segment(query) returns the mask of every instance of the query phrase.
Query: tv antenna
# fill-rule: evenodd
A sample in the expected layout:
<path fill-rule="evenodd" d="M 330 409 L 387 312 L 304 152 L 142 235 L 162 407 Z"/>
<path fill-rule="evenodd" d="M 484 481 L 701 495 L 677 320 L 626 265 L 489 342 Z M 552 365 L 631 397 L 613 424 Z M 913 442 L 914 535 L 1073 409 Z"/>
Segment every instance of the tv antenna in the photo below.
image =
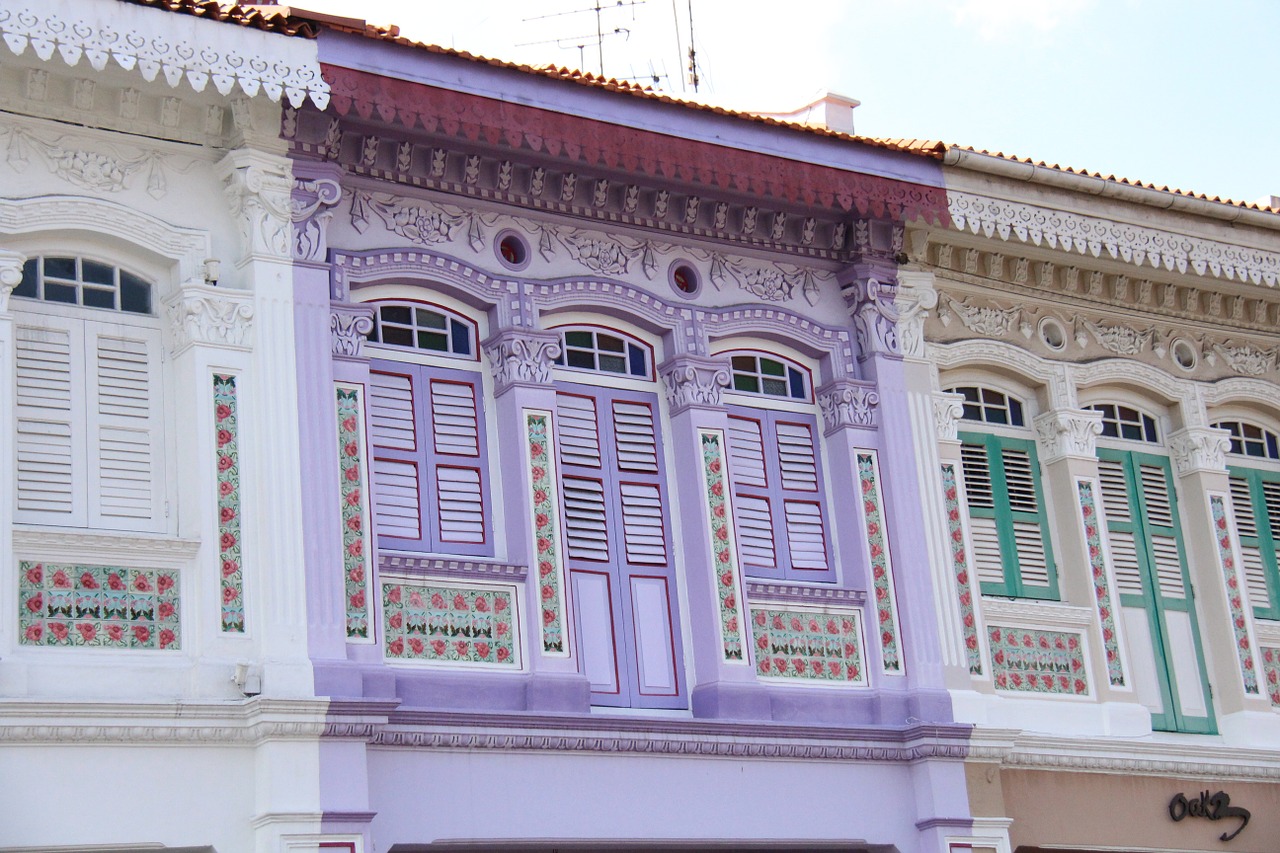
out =
<path fill-rule="evenodd" d="M 623 35 L 629 38 L 631 30 L 621 27 L 616 27 L 606 33 L 603 23 L 602 13 L 643 5 L 648 0 L 616 0 L 612 4 L 598 0 L 590 7 L 548 14 L 522 19 L 525 23 L 546 19 L 594 12 L 596 20 L 596 32 L 594 36 L 594 43 L 597 49 L 599 77 L 604 78 L 603 43 L 608 36 Z M 516 47 L 554 43 L 561 49 L 578 48 L 580 56 L 579 65 L 582 67 L 585 48 L 590 45 L 591 33 L 580 36 L 565 37 L 521 44 Z"/>

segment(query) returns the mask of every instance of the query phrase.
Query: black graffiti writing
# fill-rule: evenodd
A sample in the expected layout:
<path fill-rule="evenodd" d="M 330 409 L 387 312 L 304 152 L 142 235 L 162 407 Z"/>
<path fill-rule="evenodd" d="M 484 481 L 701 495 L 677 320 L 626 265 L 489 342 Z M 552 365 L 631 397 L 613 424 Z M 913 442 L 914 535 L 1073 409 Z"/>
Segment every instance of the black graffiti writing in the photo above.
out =
<path fill-rule="evenodd" d="M 1247 826 L 1252 814 L 1245 808 L 1230 805 L 1230 796 L 1222 791 L 1212 794 L 1206 789 L 1197 798 L 1189 799 L 1182 793 L 1176 794 L 1171 800 L 1168 807 L 1171 818 L 1176 822 L 1189 817 L 1205 818 L 1212 821 L 1228 818 L 1239 818 L 1242 822 L 1232 833 L 1223 832 L 1219 837 L 1224 842 L 1232 840 Z"/>

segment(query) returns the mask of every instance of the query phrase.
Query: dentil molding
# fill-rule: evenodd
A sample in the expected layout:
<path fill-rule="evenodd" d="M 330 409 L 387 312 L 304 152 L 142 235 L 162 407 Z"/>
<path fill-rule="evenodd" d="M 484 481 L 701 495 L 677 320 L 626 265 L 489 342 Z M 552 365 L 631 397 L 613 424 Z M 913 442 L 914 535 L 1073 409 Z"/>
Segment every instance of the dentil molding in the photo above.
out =
<path fill-rule="evenodd" d="M 86 4 L 69 0 L 44 0 L 0 7 L 0 36 L 13 54 L 22 55 L 29 47 L 40 60 L 48 62 L 57 55 L 70 67 L 86 59 L 95 71 L 103 72 L 109 61 L 151 83 L 161 76 L 170 88 L 178 88 L 185 79 L 194 91 L 202 92 L 210 82 L 221 95 L 229 95 L 236 86 L 250 98 L 261 93 L 277 103 L 283 95 L 295 109 L 309 99 L 322 110 L 329 102 L 329 85 L 322 79 L 315 41 L 123 4 L 113 4 L 109 15 L 89 14 Z"/>
<path fill-rule="evenodd" d="M 169 353 L 175 357 L 197 344 L 247 351 L 252 345 L 253 296 L 251 292 L 188 281 L 164 302 Z"/>

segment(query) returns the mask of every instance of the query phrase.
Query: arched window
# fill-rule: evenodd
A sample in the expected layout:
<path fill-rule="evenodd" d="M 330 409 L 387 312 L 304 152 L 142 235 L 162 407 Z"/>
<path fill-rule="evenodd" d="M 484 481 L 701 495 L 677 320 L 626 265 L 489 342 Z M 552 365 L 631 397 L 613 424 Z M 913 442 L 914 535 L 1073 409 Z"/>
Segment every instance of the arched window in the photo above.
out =
<path fill-rule="evenodd" d="M 734 494 L 733 506 L 741 561 L 747 575 L 765 578 L 826 582 L 836 580 L 826 513 L 825 490 L 816 413 L 811 405 L 786 405 L 782 402 L 811 402 L 809 371 L 779 355 L 742 351 L 728 351 L 732 375 L 732 391 L 743 396 L 728 405 L 728 462 Z"/>
<path fill-rule="evenodd" d="M 578 370 L 613 374 L 643 379 L 652 379 L 652 349 L 642 342 L 617 332 L 587 327 L 567 327 L 559 329 L 562 339 L 562 351 L 555 361 L 556 365 Z"/>
<path fill-rule="evenodd" d="M 1109 403 L 1100 403 L 1086 407 L 1102 414 L 1103 436 L 1152 443 L 1159 443 L 1158 429 L 1154 418 L 1134 408 L 1119 404 Z"/>
<path fill-rule="evenodd" d="M 1228 467 L 1231 497 L 1241 546 L 1242 561 L 1250 600 L 1256 618 L 1280 621 L 1280 469 L 1265 462 L 1280 460 L 1276 433 L 1248 421 L 1232 420 L 1212 424 L 1231 433 L 1230 454 L 1241 458 Z"/>
<path fill-rule="evenodd" d="M 983 594 L 1056 600 L 1059 593 L 1035 440 L 1026 428 L 1024 406 L 1020 400 L 994 388 L 966 384 L 949 390 L 964 397 L 962 418 L 967 425 L 960 431 L 962 468 L 969 511 L 974 563 Z"/>
<path fill-rule="evenodd" d="M 22 280 L 14 290 L 15 332 L 16 522 L 157 532 L 167 529 L 162 431 L 161 333 L 152 309 L 153 284 L 142 276 L 93 257 L 63 254 L 33 257 L 24 264 Z"/>
<path fill-rule="evenodd" d="M 371 359 L 369 402 L 375 518 L 380 547 L 463 555 L 492 556 L 494 552 L 482 382 L 476 359 L 477 324 L 474 320 L 438 306 L 406 301 L 376 303 L 376 324 L 370 339 L 381 345 L 383 357 Z"/>

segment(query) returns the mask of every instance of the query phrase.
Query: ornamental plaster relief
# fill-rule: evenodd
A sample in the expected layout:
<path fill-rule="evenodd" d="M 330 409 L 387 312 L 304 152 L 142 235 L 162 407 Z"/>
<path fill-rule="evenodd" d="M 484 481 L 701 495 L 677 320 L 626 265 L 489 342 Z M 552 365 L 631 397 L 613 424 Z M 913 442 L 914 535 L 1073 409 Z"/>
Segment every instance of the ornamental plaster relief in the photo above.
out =
<path fill-rule="evenodd" d="M 1229 434 L 1226 430 L 1204 427 L 1189 427 L 1169 435 L 1169 445 L 1176 475 L 1183 476 L 1197 472 L 1214 472 L 1223 473 L 1227 470 L 1226 455 L 1230 448 Z"/>
<path fill-rule="evenodd" d="M 560 336 L 556 333 L 537 331 L 530 329 L 504 329 L 481 343 L 489 360 L 493 372 L 495 397 L 500 396 L 512 387 L 527 386 L 546 388 L 550 386 L 553 361 L 561 352 Z"/>
<path fill-rule="evenodd" d="M 1280 277 L 1280 254 L 1259 249 L 1189 236 L 1141 226 L 965 193 L 953 191 L 947 194 L 953 228 L 1007 241 L 1012 239 L 1098 258 L 1105 252 L 1111 258 L 1142 267 L 1185 273 L 1189 269 L 1198 274 L 1275 287 Z"/>
<path fill-rule="evenodd" d="M 340 302 L 332 302 L 330 315 L 331 351 L 335 357 L 350 359 L 359 359 L 363 357 L 363 348 L 369 334 L 374 329 L 373 307 Z"/>
<path fill-rule="evenodd" d="M 1090 410 L 1076 410 L 1056 409 L 1035 417 L 1034 424 L 1037 433 L 1041 460 L 1047 464 L 1063 458 L 1074 457 L 1092 460 L 1096 458 L 1096 437 L 1102 433 L 1102 413 Z"/>
<path fill-rule="evenodd" d="M 898 311 L 895 303 L 896 287 L 893 283 L 868 275 L 858 277 L 843 286 L 842 293 L 854 322 L 858 346 L 859 358 L 864 359 L 872 355 L 901 355 L 898 334 Z"/>
<path fill-rule="evenodd" d="M 125 5 L 114 7 L 109 18 L 86 18 L 82 6 L 70 0 L 44 0 L 0 9 L 0 36 L 13 54 L 21 57 L 28 48 L 46 63 L 59 56 L 67 66 L 75 66 L 84 58 L 95 71 L 102 72 L 110 61 L 150 83 L 161 77 L 174 90 L 185 80 L 194 91 L 202 92 L 210 82 L 224 97 L 237 87 L 250 98 L 261 92 L 273 102 L 285 97 L 296 109 L 308 98 L 321 110 L 329 103 L 329 86 L 321 77 L 314 41 L 260 31 Z"/>
<path fill-rule="evenodd" d="M 824 434 L 829 435 L 839 429 L 847 427 L 874 428 L 877 424 L 877 409 L 881 397 L 871 382 L 865 384 L 846 379 L 831 382 L 818 389 L 816 393 L 817 401 L 822 412 L 825 426 Z"/>
<path fill-rule="evenodd" d="M 283 159 L 251 150 L 241 149 L 230 152 L 219 167 L 223 180 L 225 196 L 242 238 L 242 248 L 245 256 L 275 260 L 290 260 L 293 255 L 293 182 L 290 176 L 290 164 Z"/>
<path fill-rule="evenodd" d="M 118 146 L 71 135 L 50 136 L 26 127 L 12 126 L 0 133 L 0 146 L 5 150 L 5 162 L 14 172 L 23 173 L 29 169 L 33 160 L 43 165 L 52 174 L 78 188 L 100 193 L 120 193 L 129 189 L 144 188 L 149 195 L 158 200 L 168 193 L 171 172 L 186 175 L 198 162 L 178 155 Z"/>
<path fill-rule="evenodd" d="M 165 301 L 166 337 L 169 352 L 174 358 L 196 344 L 242 350 L 248 350 L 252 345 L 254 309 L 252 292 L 187 282 Z"/>
<path fill-rule="evenodd" d="M 728 362 L 724 359 L 716 359 L 683 354 L 659 366 L 658 373 L 664 385 L 671 414 L 676 415 L 691 407 L 719 407 L 722 402 L 722 391 L 730 385 L 731 380 Z"/>
<path fill-rule="evenodd" d="M 8 250 L 0 250 L 0 314 L 5 314 L 8 310 L 11 293 L 22 280 L 22 268 L 26 260 L 26 256 L 20 253 Z"/>

